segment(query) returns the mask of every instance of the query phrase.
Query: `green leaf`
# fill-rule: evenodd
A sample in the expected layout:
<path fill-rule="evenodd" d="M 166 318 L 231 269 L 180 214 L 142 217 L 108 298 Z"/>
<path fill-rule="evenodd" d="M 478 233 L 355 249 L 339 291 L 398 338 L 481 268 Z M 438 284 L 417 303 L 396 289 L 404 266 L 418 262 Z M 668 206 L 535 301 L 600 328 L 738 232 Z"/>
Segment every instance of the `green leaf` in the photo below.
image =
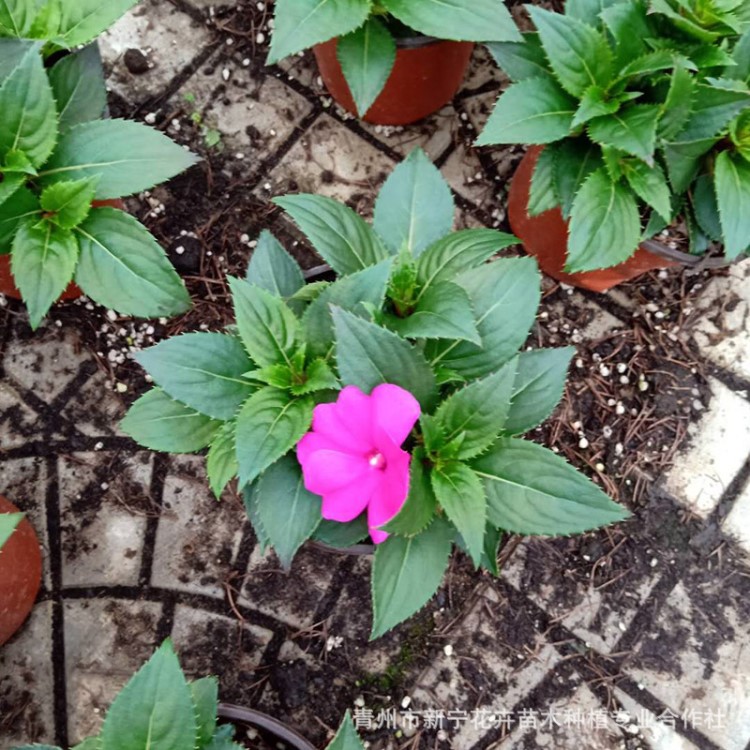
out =
<path fill-rule="evenodd" d="M 242 488 L 242 496 L 245 509 L 254 531 L 260 550 L 261 554 L 264 554 L 270 543 L 266 533 L 261 522 L 258 510 L 258 503 L 259 499 L 258 490 L 258 483 L 257 481 Z"/>
<path fill-rule="evenodd" d="M 30 46 L 19 64 L 0 86 L 0 112 L 2 112 L 2 129 L 0 129 L 0 164 L 10 151 L 23 151 L 34 166 L 40 167 L 53 151 L 57 134 L 57 121 L 55 100 L 43 65 L 39 43 Z M 0 5 L 6 0 L 0 0 Z"/>
<path fill-rule="evenodd" d="M 617 2 L 617 0 L 567 0 L 565 7 L 565 15 L 587 23 L 597 20 L 605 9 Z"/>
<path fill-rule="evenodd" d="M 487 514 L 487 501 L 482 483 L 475 473 L 464 463 L 454 462 L 435 468 L 431 473 L 432 486 L 438 502 L 461 535 L 475 566 L 479 567 L 482 555 Z"/>
<path fill-rule="evenodd" d="M 21 521 L 24 517 L 24 513 L 2 513 L 0 516 L 0 552 Z"/>
<path fill-rule="evenodd" d="M 651 0 L 650 4 L 649 13 L 662 14 L 671 20 L 678 29 L 692 37 L 704 42 L 711 42 L 719 38 L 720 34 L 704 28 L 689 17 L 687 17 L 685 12 L 689 10 L 689 6 L 680 0 L 681 7 L 678 11 L 672 7 L 667 0 Z"/>
<path fill-rule="evenodd" d="M 476 457 L 492 445 L 503 429 L 510 409 L 518 363 L 516 357 L 500 369 L 483 379 L 475 381 L 453 394 L 442 403 L 435 413 L 435 418 L 441 427 L 445 443 L 449 443 L 458 438 L 463 438 L 457 457 L 461 460 L 466 460 Z"/>
<path fill-rule="evenodd" d="M 47 215 L 45 216 L 47 220 L 63 229 L 72 229 L 82 223 L 89 214 L 96 189 L 96 179 L 83 179 L 78 181 L 68 182 L 61 182 L 46 188 L 42 191 L 40 201 L 41 207 Z"/>
<path fill-rule="evenodd" d="M 233 739 L 236 729 L 233 725 L 226 724 L 220 726 L 208 744 L 202 750 L 244 750 L 245 746 L 234 742 Z"/>
<path fill-rule="evenodd" d="M 597 118 L 591 121 L 588 126 L 588 133 L 591 139 L 600 144 L 613 147 L 639 158 L 650 165 L 654 163 L 654 153 L 656 145 L 656 134 L 659 112 L 659 107 L 650 105 L 632 105 L 615 114 Z"/>
<path fill-rule="evenodd" d="M 357 733 L 351 718 L 349 711 L 347 711 L 340 727 L 332 742 L 328 746 L 325 750 L 365 750 L 364 746 Z"/>
<path fill-rule="evenodd" d="M 334 343 L 334 332 L 331 308 L 335 306 L 369 320 L 370 314 L 366 305 L 371 305 L 376 309 L 381 309 L 385 295 L 392 265 L 392 258 L 376 265 L 342 278 L 331 284 L 311 303 L 303 318 L 303 325 L 307 340 L 313 353 L 326 355 Z"/>
<path fill-rule="evenodd" d="M 555 170 L 556 150 L 554 146 L 547 146 L 540 154 L 537 160 L 532 177 L 527 210 L 529 216 L 537 216 L 558 206 L 559 202 L 555 187 Z"/>
<path fill-rule="evenodd" d="M 322 520 L 313 535 L 313 539 L 338 549 L 344 549 L 360 543 L 368 537 L 369 531 L 366 511 L 352 522 L 344 523 Z"/>
<path fill-rule="evenodd" d="M 687 191 L 701 168 L 703 158 L 717 143 L 719 139 L 711 138 L 699 141 L 684 143 L 666 143 L 663 147 L 663 153 L 673 191 L 677 194 L 681 194 Z"/>
<path fill-rule="evenodd" d="M 157 385 L 171 397 L 200 412 L 215 419 L 231 420 L 254 390 L 252 385 L 241 376 L 251 368 L 252 364 L 239 340 L 227 334 L 210 332 L 193 332 L 166 339 L 156 345 L 138 353 L 134 358 L 152 377 Z"/>
<path fill-rule="evenodd" d="M 258 483 L 258 510 L 263 528 L 284 569 L 289 570 L 295 555 L 300 546 L 311 537 L 321 520 L 321 498 L 305 489 L 300 465 L 295 455 L 289 454 L 280 459 L 264 472 Z"/>
<path fill-rule="evenodd" d="M 542 45 L 558 80 L 565 90 L 573 96 L 579 97 L 592 85 L 606 87 L 612 79 L 613 65 L 613 54 L 603 34 L 587 24 L 575 18 L 530 5 L 529 10 L 531 18 L 539 33 Z"/>
<path fill-rule="evenodd" d="M 262 367 L 283 363 L 292 369 L 292 358 L 296 350 L 300 335 L 300 323 L 286 304 L 281 300 L 260 287 L 254 286 L 244 281 L 230 277 L 229 282 L 232 295 L 236 320 L 242 342 L 254 362 Z"/>
<path fill-rule="evenodd" d="M 628 517 L 628 512 L 608 498 L 599 488 L 560 457 L 540 445 L 513 438 L 499 440 L 493 451 L 474 462 L 473 469 L 483 481 L 487 496 L 488 518 L 495 526 L 514 533 L 541 535 L 564 535 L 580 533 L 620 521 Z"/>
<path fill-rule="evenodd" d="M 716 159 L 715 174 L 715 186 L 725 245 L 725 255 L 732 260 L 747 250 L 750 245 L 750 179 L 750 164 L 741 159 L 732 157 L 728 151 L 722 151 Z"/>
<path fill-rule="evenodd" d="M 522 80 L 511 85 L 500 97 L 482 133 L 476 141 L 476 145 L 517 144 L 545 144 L 557 141 L 569 135 L 577 106 L 575 100 L 568 96 L 554 80 L 542 78 Z"/>
<path fill-rule="evenodd" d="M 7 172 L 5 169 L 0 169 L 0 206 L 2 206 L 17 193 L 26 181 L 26 177 L 22 174 L 15 174 Z"/>
<path fill-rule="evenodd" d="M 647 14 L 647 6 L 639 0 L 626 0 L 612 5 L 601 12 L 601 17 L 615 42 L 616 52 L 616 62 L 621 66 L 647 52 L 646 41 L 654 35 Z"/>
<path fill-rule="evenodd" d="M 437 396 L 437 389 L 433 372 L 420 350 L 395 334 L 339 308 L 332 308 L 336 340 L 336 355 L 339 373 L 344 385 L 355 385 L 368 394 L 378 385 L 385 383 L 395 384 L 410 392 L 417 399 L 424 410 L 430 411 Z"/>
<path fill-rule="evenodd" d="M 480 228 L 457 231 L 439 240 L 420 255 L 417 261 L 417 279 L 422 288 L 422 294 L 433 284 L 443 281 L 454 281 L 459 273 L 478 266 L 510 245 L 517 244 L 521 241 L 512 235 L 490 229 Z"/>
<path fill-rule="evenodd" d="M 340 384 L 335 374 L 325 359 L 318 358 L 309 363 L 304 375 L 305 379 L 303 383 L 296 384 L 292 384 L 290 389 L 293 395 L 301 396 L 326 390 L 339 390 Z"/>
<path fill-rule="evenodd" d="M 20 38 L 27 36 L 32 24 L 34 16 L 37 10 L 38 3 L 34 0 L 0 0 L 0 30 L 5 29 L 8 34 Z"/>
<path fill-rule="evenodd" d="M 275 237 L 267 230 L 262 230 L 248 267 L 245 279 L 248 283 L 253 284 L 266 290 L 275 296 L 286 299 L 292 298 L 305 285 L 304 276 L 298 264 L 285 250 Z"/>
<path fill-rule="evenodd" d="M 136 401 L 130 408 L 120 425 L 121 429 L 141 445 L 156 451 L 171 453 L 193 453 L 201 450 L 211 443 L 222 423 L 212 419 L 170 398 L 160 389 L 154 388 Z"/>
<path fill-rule="evenodd" d="M 371 0 L 278 0 L 275 4 L 274 29 L 267 64 L 273 64 L 286 57 L 338 36 L 342 37 L 360 27 L 367 20 L 371 10 Z"/>
<path fill-rule="evenodd" d="M 672 74 L 666 100 L 662 108 L 661 115 L 658 125 L 658 133 L 660 138 L 670 140 L 678 134 L 687 124 L 693 109 L 693 100 L 696 83 L 695 76 L 683 65 L 677 65 Z"/>
<path fill-rule="evenodd" d="M 606 116 L 617 112 L 620 107 L 620 101 L 616 99 L 608 99 L 606 91 L 598 86 L 591 86 L 584 92 L 572 123 L 572 127 L 576 128 L 586 123 L 595 118 Z"/>
<path fill-rule="evenodd" d="M 172 141 L 159 131 L 137 122 L 113 119 L 81 123 L 63 134 L 44 170 L 40 175 L 46 183 L 87 178 L 99 178 L 96 195 L 97 200 L 115 199 L 144 191 L 177 175 L 197 163 L 197 157 Z"/>
<path fill-rule="evenodd" d="M 714 180 L 708 175 L 702 175 L 696 180 L 693 192 L 692 201 L 695 218 L 703 232 L 714 241 L 722 241 L 723 235 Z"/>
<path fill-rule="evenodd" d="M 93 209 L 85 222 L 75 229 L 80 247 L 80 258 L 76 274 L 76 282 L 91 299 L 120 313 L 145 317 L 173 316 L 190 309 L 191 301 L 184 284 L 170 263 L 164 251 L 149 232 L 134 218 L 125 212 L 110 208 Z"/>
<path fill-rule="evenodd" d="M 107 96 L 98 44 L 91 44 L 60 59 L 51 69 L 48 74 L 59 112 L 59 127 L 61 134 L 79 124 L 100 119 L 107 107 Z"/>
<path fill-rule="evenodd" d="M 136 5 L 139 0 L 75 0 L 75 2 L 60 2 L 60 15 L 58 32 L 51 41 L 59 46 L 67 48 L 73 48 L 90 42 L 106 30 L 126 12 L 131 8 Z"/>
<path fill-rule="evenodd" d="M 555 145 L 554 173 L 555 185 L 555 191 L 559 199 L 563 218 L 568 219 L 576 196 L 589 175 L 604 165 L 601 154 L 601 149 L 586 139 L 568 139 Z"/>
<path fill-rule="evenodd" d="M 106 716 L 101 733 L 101 745 L 108 750 L 132 750 L 137 747 L 153 750 L 174 750 L 178 748 L 192 748 L 196 746 L 197 726 L 190 690 L 171 643 L 168 639 L 141 669 L 133 676 L 115 699 Z"/>
<path fill-rule="evenodd" d="M 309 397 L 292 399 L 284 392 L 267 386 L 253 394 L 247 401 L 240 412 L 237 421 L 236 443 L 241 487 L 254 481 L 259 475 L 293 448 L 310 428 L 312 418 L 313 402 Z"/>
<path fill-rule="evenodd" d="M 218 680 L 214 677 L 204 677 L 189 684 L 197 723 L 197 743 L 196 748 L 200 749 L 209 743 L 216 730 L 218 706 Z"/>
<path fill-rule="evenodd" d="M 14 746 L 11 750 L 62 750 L 57 746 L 34 744 L 27 744 L 29 745 L 18 746 Z M 2 0 L 0 0 L 0 8 L 2 5 Z M 78 750 L 78 748 L 74 748 L 73 750 Z"/>
<path fill-rule="evenodd" d="M 396 42 L 386 27 L 376 17 L 371 17 L 362 27 L 339 39 L 337 47 L 337 54 L 343 73 L 353 97 L 359 115 L 364 117 L 382 92 L 391 74 L 396 58 Z"/>
<path fill-rule="evenodd" d="M 468 342 L 428 342 L 425 353 L 433 366 L 439 365 L 454 371 L 468 380 L 482 377 L 496 371 L 516 354 L 526 339 L 535 319 L 541 295 L 539 271 L 534 260 L 530 258 L 501 259 L 462 274 L 457 281 L 468 292 L 473 305 L 483 346 L 477 346 Z"/>
<path fill-rule="evenodd" d="M 224 424 L 212 440 L 207 456 L 206 469 L 210 487 L 217 499 L 221 497 L 222 493 L 226 486 L 238 473 L 239 469 L 236 450 L 236 423 L 232 421 Z"/>
<path fill-rule="evenodd" d="M 407 158 L 394 169 L 380 192 L 375 206 L 373 227 L 388 249 L 395 254 L 405 247 L 416 257 L 437 241 L 449 234 L 453 225 L 455 208 L 450 189 L 440 172 L 421 149 L 414 149 Z"/>
<path fill-rule="evenodd" d="M 332 199 L 317 195 L 301 194 L 284 196 L 273 199 L 273 202 L 286 211 L 309 240 L 322 258 L 339 274 L 350 274 L 376 264 L 389 256 L 370 226 L 350 208 Z"/>
<path fill-rule="evenodd" d="M 523 37 L 524 42 L 494 42 L 486 45 L 495 60 L 512 81 L 516 82 L 531 78 L 542 78 L 551 76 L 547 60 L 537 33 L 533 32 L 524 32 Z"/>
<path fill-rule="evenodd" d="M 0 203 L 0 255 L 9 253 L 11 249 L 11 241 L 18 228 L 19 224 L 25 219 L 41 215 L 38 199 L 32 192 L 25 188 L 20 188 L 13 193 L 11 197 Z"/>
<path fill-rule="evenodd" d="M 575 352 L 573 347 L 524 351 L 517 358 L 517 372 L 514 384 L 511 405 L 502 432 L 507 435 L 519 435 L 527 432 L 537 426 L 549 416 L 562 398 L 569 364 Z"/>
<path fill-rule="evenodd" d="M 750 91 L 746 90 L 741 91 L 729 90 L 698 83 L 695 90 L 693 110 L 685 126 L 676 137 L 677 142 L 693 142 L 716 137 L 720 134 L 738 114 L 750 106 Z"/>
<path fill-rule="evenodd" d="M 422 608 L 430 599 L 439 586 L 450 555 L 454 529 L 442 519 L 436 518 L 425 531 L 416 536 L 407 538 L 393 535 L 377 546 L 372 571 L 373 624 L 371 639 L 378 638 Z"/>
<path fill-rule="evenodd" d="M 747 81 L 750 79 L 750 27 L 737 42 L 732 53 L 732 57 L 736 65 L 728 70 L 726 74 L 737 79 Z"/>
<path fill-rule="evenodd" d="M 442 39 L 449 39 L 459 41 L 480 41 L 484 42 L 505 41 L 517 42 L 521 40 L 521 36 L 510 13 L 504 5 L 493 0 L 472 0 L 470 4 L 462 0 L 397 0 L 381 0 L 381 4 L 403 24 L 424 34 Z"/>
<path fill-rule="evenodd" d="M 638 196 L 666 220 L 670 220 L 672 211 L 671 206 L 671 192 L 665 175 L 661 167 L 657 164 L 650 166 L 640 161 L 628 161 L 623 163 L 624 167 L 624 173 L 629 185 Z"/>
<path fill-rule="evenodd" d="M 620 71 L 618 75 L 619 79 L 637 78 L 646 76 L 663 71 L 671 70 L 682 65 L 693 70 L 698 69 L 686 58 L 678 54 L 673 50 L 668 48 L 653 51 L 640 56 L 632 60 L 624 67 Z"/>
<path fill-rule="evenodd" d="M 78 245 L 70 232 L 56 228 L 48 223 L 40 227 L 28 221 L 21 225 L 15 236 L 12 247 L 11 270 L 22 297 L 28 309 L 32 329 L 36 330 L 54 302 L 58 299 L 73 277 L 78 257 Z"/>
<path fill-rule="evenodd" d="M 627 188 L 613 181 L 604 169 L 599 169 L 589 176 L 575 199 L 571 213 L 568 247 L 568 256 L 565 269 L 569 273 L 587 271 L 614 266 L 630 257 L 638 247 L 641 234 L 640 217 L 636 200 Z"/>
<path fill-rule="evenodd" d="M 425 462 L 426 458 L 424 449 L 418 446 L 413 450 L 410 466 L 409 492 L 406 501 L 397 515 L 382 527 L 387 532 L 410 537 L 422 532 L 433 519 L 437 504 L 430 480 L 430 472 Z"/>
<path fill-rule="evenodd" d="M 386 319 L 387 327 L 405 338 L 424 339 L 454 339 L 470 341 L 478 345 L 481 341 L 477 328 L 471 301 L 465 290 L 456 284 L 448 281 L 442 281 L 430 285 L 420 297 L 412 313 L 403 318 L 392 315 Z"/>

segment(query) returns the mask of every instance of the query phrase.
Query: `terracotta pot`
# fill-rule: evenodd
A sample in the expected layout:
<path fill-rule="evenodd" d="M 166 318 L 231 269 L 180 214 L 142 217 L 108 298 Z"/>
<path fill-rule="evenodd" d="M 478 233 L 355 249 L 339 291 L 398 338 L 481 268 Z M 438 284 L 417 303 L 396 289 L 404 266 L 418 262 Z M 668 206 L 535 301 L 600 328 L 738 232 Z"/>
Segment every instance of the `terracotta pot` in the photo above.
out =
<path fill-rule="evenodd" d="M 218 716 L 222 723 L 229 723 L 238 728 L 252 728 L 273 739 L 272 747 L 280 742 L 284 746 L 297 750 L 315 750 L 314 746 L 297 732 L 281 722 L 267 715 L 257 711 L 230 704 L 219 704 Z M 238 733 L 235 740 L 241 744 L 248 741 Z M 245 744 L 246 748 L 255 746 Z"/>
<path fill-rule="evenodd" d="M 472 42 L 458 42 L 439 40 L 428 37 L 417 37 L 412 39 L 399 39 L 395 65 L 383 91 L 363 119 L 371 123 L 383 125 L 407 125 L 424 118 L 440 109 L 454 97 L 464 78 L 474 46 Z M 343 74 L 337 55 L 337 38 L 316 46 L 314 51 L 324 84 L 333 98 L 349 112 L 356 114 L 355 104 Z"/>
<path fill-rule="evenodd" d="M 568 274 L 563 271 L 567 255 L 568 225 L 558 207 L 534 217 L 529 216 L 527 211 L 531 180 L 541 147 L 532 147 L 523 158 L 512 181 L 509 197 L 509 220 L 514 234 L 520 238 L 526 251 L 536 258 L 542 270 L 550 276 L 564 283 L 598 292 L 605 292 L 616 285 L 634 278 L 652 270 L 680 266 L 680 261 L 660 256 L 646 249 L 647 243 L 642 244 L 630 259 L 614 267 L 588 272 Z M 676 255 L 696 260 L 695 256 L 686 256 L 683 252 Z"/>
<path fill-rule="evenodd" d="M 10 254 L 0 255 L 0 293 L 5 295 L 14 299 L 22 299 L 20 292 L 15 285 L 11 270 L 11 258 Z M 75 283 L 71 282 L 60 297 L 58 301 L 67 301 L 77 299 L 81 297 L 83 292 Z M 108 206 L 120 209 L 124 209 L 124 204 L 120 199 L 114 200 L 95 201 L 92 207 L 103 207 Z"/>
<path fill-rule="evenodd" d="M 31 611 L 41 583 L 42 561 L 39 542 L 35 532 L 28 520 L 24 517 L 0 552 L 0 646 L 10 639 L 21 626 Z M 0 514 L 21 512 L 15 506 L 0 495 Z"/>

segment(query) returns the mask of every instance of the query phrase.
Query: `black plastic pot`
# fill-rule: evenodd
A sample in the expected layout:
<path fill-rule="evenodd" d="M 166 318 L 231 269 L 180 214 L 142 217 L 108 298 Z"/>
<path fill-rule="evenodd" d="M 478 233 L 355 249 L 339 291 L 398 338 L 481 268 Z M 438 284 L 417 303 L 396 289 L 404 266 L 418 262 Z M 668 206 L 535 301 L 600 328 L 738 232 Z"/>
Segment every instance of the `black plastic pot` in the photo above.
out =
<path fill-rule="evenodd" d="M 315 746 L 297 732 L 278 720 L 261 712 L 230 704 L 220 704 L 218 710 L 218 716 L 222 723 L 229 723 L 235 726 L 254 729 L 272 740 L 271 744 L 275 747 L 277 742 L 282 743 L 293 750 L 316 750 Z"/>

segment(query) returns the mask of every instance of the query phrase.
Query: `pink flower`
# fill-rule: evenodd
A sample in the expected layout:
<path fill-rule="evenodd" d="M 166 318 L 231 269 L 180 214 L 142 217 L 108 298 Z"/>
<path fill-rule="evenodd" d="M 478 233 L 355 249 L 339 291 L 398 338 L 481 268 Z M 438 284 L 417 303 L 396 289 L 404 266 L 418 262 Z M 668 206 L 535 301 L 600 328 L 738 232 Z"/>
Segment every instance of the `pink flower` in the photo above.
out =
<path fill-rule="evenodd" d="M 297 453 L 303 472 L 305 487 L 311 492 L 322 496 L 322 515 L 326 519 L 344 523 L 352 521 L 367 508 L 370 536 L 376 544 L 383 542 L 389 534 L 378 529 L 398 514 L 408 495 L 410 454 L 400 448 L 420 415 L 420 406 L 412 394 L 394 384 L 383 384 L 376 387 L 368 397 L 356 386 L 347 386 L 340 393 L 337 402 L 315 406 L 312 428 L 298 443 Z"/>

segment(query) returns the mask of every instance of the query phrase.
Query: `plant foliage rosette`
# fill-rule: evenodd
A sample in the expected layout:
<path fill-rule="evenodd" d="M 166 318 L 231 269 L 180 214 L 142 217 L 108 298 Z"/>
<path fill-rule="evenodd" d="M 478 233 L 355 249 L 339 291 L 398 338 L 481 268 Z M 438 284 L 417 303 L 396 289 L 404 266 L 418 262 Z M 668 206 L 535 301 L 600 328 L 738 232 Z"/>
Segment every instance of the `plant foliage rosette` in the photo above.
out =
<path fill-rule="evenodd" d="M 483 145 L 517 143 L 545 145 L 533 175 L 528 211 L 531 216 L 559 206 L 570 225 L 566 272 L 581 272 L 616 265 L 632 255 L 642 239 L 649 239 L 679 220 L 688 229 L 691 254 L 703 254 L 715 243 L 722 245 L 727 262 L 742 256 L 750 245 L 750 3 L 737 0 L 567 0 L 564 14 L 528 6 L 537 31 L 525 33 L 523 42 L 492 44 L 490 50 L 514 82 L 501 97 L 478 142 Z"/>
<path fill-rule="evenodd" d="M 28 308 L 32 327 L 37 328 L 50 307 L 73 279 L 95 301 L 126 315 L 167 316 L 183 312 L 191 305 L 187 290 L 154 237 L 134 218 L 121 210 L 97 204 L 137 193 L 173 177 L 196 162 L 193 155 L 156 130 L 135 122 L 105 119 L 106 93 L 101 61 L 95 44 L 79 49 L 135 3 L 131 1 L 55 0 L 42 5 L 34 0 L 2 0 L 0 8 L 0 254 L 10 254 L 13 277 Z M 72 49 L 60 57 L 60 48 Z"/>
<path fill-rule="evenodd" d="M 275 4 L 274 27 L 268 63 L 273 64 L 285 57 L 338 37 L 337 55 L 360 116 L 366 114 L 383 90 L 395 64 L 397 49 L 397 37 L 425 35 L 445 40 L 477 42 L 498 41 L 519 41 L 520 36 L 509 12 L 501 0 L 453 0 L 449 3 L 438 0 L 331 0 L 325 3 L 318 0 L 278 0 Z"/>
<path fill-rule="evenodd" d="M 376 542 L 372 580 L 375 638 L 423 607 L 440 584 L 454 542 L 467 551 L 475 564 L 497 573 L 496 555 L 502 531 L 550 535 L 578 533 L 620 520 L 627 514 L 586 478 L 545 447 L 517 438 L 544 420 L 561 398 L 572 349 L 520 351 L 534 322 L 540 297 L 540 278 L 533 258 L 489 259 L 517 239 L 487 228 L 451 232 L 454 213 L 453 196 L 438 171 L 418 149 L 391 174 L 378 197 L 372 226 L 340 202 L 316 195 L 291 195 L 275 199 L 339 276 L 334 282 L 305 283 L 300 268 L 267 231 L 262 234 L 244 280 L 230 279 L 237 325 L 224 333 L 192 333 L 169 339 L 136 356 L 157 385 L 133 405 L 121 427 L 144 446 L 161 451 L 190 452 L 209 446 L 206 471 L 216 495 L 237 474 L 249 516 L 262 545 L 272 545 L 286 568 L 302 543 L 311 538 L 343 548 L 369 537 Z"/>
<path fill-rule="evenodd" d="M 171 641 L 167 639 L 130 679 L 115 699 L 108 710 L 99 735 L 85 739 L 71 750 L 224 750 L 242 750 L 247 746 L 234 741 L 235 726 L 219 723 L 218 679 L 209 676 L 189 682 L 183 671 Z M 348 712 L 339 730 L 328 750 L 364 750 Z M 61 750 L 54 746 L 34 744 L 15 747 L 11 750 Z"/>

